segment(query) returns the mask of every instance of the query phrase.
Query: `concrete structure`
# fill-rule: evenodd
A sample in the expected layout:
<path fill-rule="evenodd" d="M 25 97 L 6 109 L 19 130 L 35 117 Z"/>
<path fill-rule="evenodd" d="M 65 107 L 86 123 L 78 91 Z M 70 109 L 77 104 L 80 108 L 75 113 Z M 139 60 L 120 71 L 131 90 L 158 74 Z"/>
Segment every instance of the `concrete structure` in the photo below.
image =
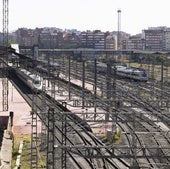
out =
<path fill-rule="evenodd" d="M 12 152 L 13 141 L 11 135 L 11 133 L 10 132 L 6 130 L 4 133 L 2 144 L 0 154 L 0 168 L 3 169 L 11 169 Z"/>

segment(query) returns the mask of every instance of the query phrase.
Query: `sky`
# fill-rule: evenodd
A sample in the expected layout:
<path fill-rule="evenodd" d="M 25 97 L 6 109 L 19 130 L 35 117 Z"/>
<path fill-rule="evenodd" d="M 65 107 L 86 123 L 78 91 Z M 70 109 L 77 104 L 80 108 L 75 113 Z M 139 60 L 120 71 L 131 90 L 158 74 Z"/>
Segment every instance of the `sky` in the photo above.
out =
<path fill-rule="evenodd" d="M 129 34 L 134 35 L 140 33 L 145 29 L 148 29 L 148 27 L 165 26 L 170 27 L 170 19 L 169 0 L 9 0 L 9 32 L 16 30 L 19 28 L 28 28 L 35 29 L 36 27 L 40 28 L 45 27 L 55 27 L 63 29 L 76 29 L 82 31 L 91 30 L 114 31 L 118 31 L 118 15 L 117 10 L 120 9 L 121 10 L 120 23 L 120 30 Z M 0 6 L 2 7 L 2 3 Z"/>

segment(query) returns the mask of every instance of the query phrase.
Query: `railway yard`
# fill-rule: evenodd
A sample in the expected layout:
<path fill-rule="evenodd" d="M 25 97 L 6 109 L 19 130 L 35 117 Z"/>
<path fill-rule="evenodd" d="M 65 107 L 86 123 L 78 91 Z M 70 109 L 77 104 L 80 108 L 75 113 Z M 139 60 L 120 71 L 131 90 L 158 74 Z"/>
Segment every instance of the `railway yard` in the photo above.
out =
<path fill-rule="evenodd" d="M 99 64 L 95 58 L 91 63 L 93 67 L 89 67 L 86 60 L 79 61 L 73 60 L 70 56 L 58 57 L 53 55 L 45 64 L 43 56 L 36 62 L 36 66 L 30 66 L 34 61 L 29 65 L 30 61 L 21 60 L 17 66 L 11 66 L 9 70 L 9 80 L 15 87 L 31 108 L 32 123 L 31 128 L 31 149 L 30 162 L 31 168 L 78 169 L 153 169 L 170 169 L 170 67 L 168 64 L 142 63 L 125 62 L 131 67 L 140 67 L 140 69 L 135 68 L 131 74 L 123 74 L 121 68 L 121 76 L 116 71 L 115 67 L 115 62 L 111 63 L 111 59 L 107 60 L 105 69 L 100 69 Z M 41 78 L 42 90 L 37 90 L 32 88 L 17 74 L 18 65 Z M 40 156 L 44 156 L 44 165 L 39 166 L 40 161 Z M 39 127 L 36 122 L 41 122 L 41 131 L 37 130 Z M 140 77 L 136 77 L 141 70 Z M 142 76 L 143 80 L 138 79 Z M 142 74 L 145 69 L 146 73 Z"/>

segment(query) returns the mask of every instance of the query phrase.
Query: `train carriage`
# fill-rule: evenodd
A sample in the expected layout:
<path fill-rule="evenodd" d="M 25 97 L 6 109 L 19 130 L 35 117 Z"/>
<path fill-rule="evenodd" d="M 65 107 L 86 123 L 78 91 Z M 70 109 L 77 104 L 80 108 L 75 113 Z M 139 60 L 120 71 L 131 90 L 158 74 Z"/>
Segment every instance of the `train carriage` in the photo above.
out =
<path fill-rule="evenodd" d="M 38 92 L 42 90 L 42 82 L 40 76 L 36 75 L 33 74 L 25 69 L 19 68 L 17 69 L 16 70 L 16 74 L 27 86 L 33 90 L 37 90 Z"/>

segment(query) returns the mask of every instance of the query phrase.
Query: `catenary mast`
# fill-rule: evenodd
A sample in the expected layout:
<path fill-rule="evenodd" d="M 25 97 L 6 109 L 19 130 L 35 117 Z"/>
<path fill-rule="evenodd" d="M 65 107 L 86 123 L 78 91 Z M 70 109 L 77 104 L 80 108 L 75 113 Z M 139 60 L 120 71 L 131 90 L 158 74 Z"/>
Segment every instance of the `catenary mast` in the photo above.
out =
<path fill-rule="evenodd" d="M 2 103 L 3 111 L 8 111 L 8 81 L 7 72 L 8 56 L 8 0 L 3 0 L 3 24 L 2 22 L 3 28 L 3 48 L 4 46 L 1 62 L 2 60 Z"/>

